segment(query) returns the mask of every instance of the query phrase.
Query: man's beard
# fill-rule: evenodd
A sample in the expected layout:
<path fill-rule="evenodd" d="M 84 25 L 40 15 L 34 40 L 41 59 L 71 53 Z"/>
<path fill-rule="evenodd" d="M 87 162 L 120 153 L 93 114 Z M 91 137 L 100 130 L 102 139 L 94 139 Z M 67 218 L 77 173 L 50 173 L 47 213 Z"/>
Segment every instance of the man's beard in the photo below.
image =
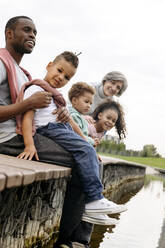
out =
<path fill-rule="evenodd" d="M 14 50 L 18 53 L 22 55 L 31 53 L 33 51 L 26 49 L 26 48 L 22 46 L 17 44 L 18 45 L 13 45 Z"/>

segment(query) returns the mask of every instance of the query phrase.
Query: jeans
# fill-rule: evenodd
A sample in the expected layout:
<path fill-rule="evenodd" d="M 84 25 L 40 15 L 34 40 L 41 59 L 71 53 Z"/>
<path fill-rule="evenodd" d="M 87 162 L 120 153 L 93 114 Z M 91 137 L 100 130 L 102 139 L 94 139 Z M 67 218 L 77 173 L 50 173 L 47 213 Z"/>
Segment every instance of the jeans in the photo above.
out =
<path fill-rule="evenodd" d="M 82 188 L 85 194 L 85 202 L 88 203 L 93 201 L 98 200 L 103 198 L 102 193 L 103 187 L 99 175 L 99 164 L 96 152 L 94 148 L 86 141 L 74 132 L 69 124 L 57 123 L 48 123 L 48 125 L 37 128 L 37 132 L 53 140 L 58 144 L 71 153 L 75 161 L 75 168 L 79 177 L 79 179 L 82 185 Z"/>

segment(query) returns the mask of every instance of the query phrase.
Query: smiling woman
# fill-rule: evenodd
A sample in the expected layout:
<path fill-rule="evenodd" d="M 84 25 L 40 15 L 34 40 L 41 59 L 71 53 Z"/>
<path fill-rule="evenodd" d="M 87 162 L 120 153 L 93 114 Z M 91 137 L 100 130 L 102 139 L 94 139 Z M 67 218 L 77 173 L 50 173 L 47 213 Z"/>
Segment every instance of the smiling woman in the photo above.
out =
<path fill-rule="evenodd" d="M 91 83 L 91 85 L 95 88 L 96 92 L 93 103 L 89 112 L 89 114 L 92 114 L 98 105 L 102 103 L 105 99 L 113 99 L 113 96 L 121 96 L 126 89 L 127 87 L 127 80 L 125 76 L 125 75 L 120 72 L 116 71 L 114 71 L 107 73 L 103 78 L 101 82 L 102 83 Z"/>

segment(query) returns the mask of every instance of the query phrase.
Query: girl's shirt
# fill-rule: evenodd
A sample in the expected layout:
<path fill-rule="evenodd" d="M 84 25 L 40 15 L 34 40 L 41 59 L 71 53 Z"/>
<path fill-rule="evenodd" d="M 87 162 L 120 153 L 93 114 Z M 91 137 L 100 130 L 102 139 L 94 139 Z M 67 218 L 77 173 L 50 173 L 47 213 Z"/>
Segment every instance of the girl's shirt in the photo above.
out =
<path fill-rule="evenodd" d="M 103 132 L 97 133 L 95 126 L 93 124 L 89 124 L 88 122 L 88 135 L 94 139 L 95 138 L 99 138 L 97 139 L 101 140 L 105 133 L 106 132 Z"/>

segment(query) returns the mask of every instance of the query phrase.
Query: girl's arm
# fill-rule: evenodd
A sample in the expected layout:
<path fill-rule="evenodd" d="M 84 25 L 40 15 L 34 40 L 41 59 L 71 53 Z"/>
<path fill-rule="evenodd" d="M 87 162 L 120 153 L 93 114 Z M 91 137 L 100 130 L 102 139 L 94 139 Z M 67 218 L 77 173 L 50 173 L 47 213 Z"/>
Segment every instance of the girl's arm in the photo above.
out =
<path fill-rule="evenodd" d="M 32 160 L 33 156 L 35 156 L 36 160 L 39 160 L 36 148 L 35 147 L 32 132 L 32 125 L 34 116 L 34 112 L 35 111 L 31 110 L 27 112 L 26 112 L 23 117 L 22 126 L 22 132 L 24 140 L 25 147 L 24 151 L 17 156 L 19 158 L 27 160 Z"/>

